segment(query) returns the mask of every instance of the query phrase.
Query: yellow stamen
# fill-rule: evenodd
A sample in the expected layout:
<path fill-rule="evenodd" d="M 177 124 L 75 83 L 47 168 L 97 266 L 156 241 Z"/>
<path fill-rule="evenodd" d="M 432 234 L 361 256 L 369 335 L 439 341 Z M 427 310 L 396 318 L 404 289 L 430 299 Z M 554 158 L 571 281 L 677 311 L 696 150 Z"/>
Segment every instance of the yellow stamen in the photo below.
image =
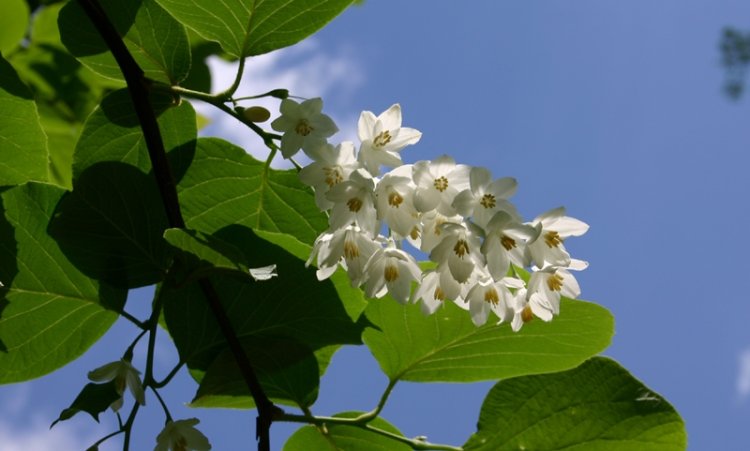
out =
<path fill-rule="evenodd" d="M 306 136 L 310 134 L 314 129 L 309 123 L 307 119 L 301 118 L 295 128 L 296 133 L 302 136 Z"/>
<path fill-rule="evenodd" d="M 448 187 L 449 183 L 447 178 L 443 176 L 440 177 L 434 180 L 434 186 L 437 190 L 441 192 L 445 191 Z"/>
<path fill-rule="evenodd" d="M 418 227 L 416 226 L 414 226 L 411 231 L 410 233 L 410 237 L 414 240 L 418 239 L 420 236 L 420 231 Z"/>
<path fill-rule="evenodd" d="M 392 139 L 392 137 L 390 134 L 389 130 L 384 130 L 386 131 L 383 131 L 375 137 L 373 141 L 373 145 L 377 148 L 381 148 L 388 144 Z"/>
<path fill-rule="evenodd" d="M 499 302 L 499 296 L 495 288 L 491 288 L 490 290 L 485 291 L 484 296 L 484 301 L 490 303 L 496 306 Z"/>
<path fill-rule="evenodd" d="M 388 195 L 388 204 L 393 207 L 398 208 L 403 201 L 404 199 L 398 192 L 394 191 Z"/>
<path fill-rule="evenodd" d="M 479 203 L 485 208 L 490 209 L 495 207 L 496 205 L 496 201 L 495 197 L 491 194 L 485 194 L 482 198 Z"/>
<path fill-rule="evenodd" d="M 516 241 L 513 239 L 505 235 L 503 235 L 500 240 L 501 241 L 501 245 L 508 251 L 510 251 L 517 246 Z"/>
<path fill-rule="evenodd" d="M 347 205 L 352 212 L 359 212 L 363 205 L 363 203 L 361 199 L 354 197 L 356 198 L 352 198 L 347 201 Z"/>
<path fill-rule="evenodd" d="M 459 239 L 456 243 L 453 249 L 455 254 L 462 259 L 465 254 L 466 254 L 470 253 L 468 244 L 465 240 L 461 239 Z"/>
<path fill-rule="evenodd" d="M 346 259 L 350 260 L 359 257 L 359 249 L 355 242 L 349 240 L 345 240 L 344 245 L 344 255 Z"/>
<path fill-rule="evenodd" d="M 556 274 L 553 274 L 549 276 L 547 280 L 547 284 L 550 290 L 555 291 L 561 291 L 561 289 L 563 285 L 563 279 L 560 275 Z"/>
<path fill-rule="evenodd" d="M 392 282 L 398 279 L 399 275 L 399 272 L 397 266 L 390 264 L 389 264 L 385 266 L 384 273 L 384 277 L 387 283 L 388 282 Z"/>
<path fill-rule="evenodd" d="M 521 317 L 524 323 L 526 323 L 530 322 L 533 318 L 533 313 L 531 307 L 527 305 L 528 306 L 525 306 L 521 313 Z"/>
<path fill-rule="evenodd" d="M 433 295 L 435 300 L 443 301 L 445 299 L 445 295 L 442 289 L 439 286 L 435 288 L 434 295 Z"/>
<path fill-rule="evenodd" d="M 548 247 L 551 248 L 559 246 L 563 241 L 559 235 L 557 231 L 548 231 L 544 236 L 544 240 Z"/>
<path fill-rule="evenodd" d="M 343 181 L 343 175 L 338 167 L 329 168 L 331 167 L 327 167 L 323 169 L 325 176 L 325 182 L 330 188 L 337 184 Z"/>

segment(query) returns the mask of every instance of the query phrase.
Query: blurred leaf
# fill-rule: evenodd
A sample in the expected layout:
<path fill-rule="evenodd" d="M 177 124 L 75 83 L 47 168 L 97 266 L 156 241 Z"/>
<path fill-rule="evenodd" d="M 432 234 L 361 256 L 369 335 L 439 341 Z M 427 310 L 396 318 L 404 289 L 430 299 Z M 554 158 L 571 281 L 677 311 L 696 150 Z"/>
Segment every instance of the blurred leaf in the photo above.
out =
<path fill-rule="evenodd" d="M 171 84 L 177 84 L 187 76 L 191 62 L 190 49 L 186 29 L 153 0 L 109 0 L 100 3 L 133 57 L 148 78 Z M 59 25 L 62 41 L 71 53 L 92 70 L 104 76 L 119 80 L 123 79 L 119 66 L 78 2 L 69 2 L 60 10 Z"/>
<path fill-rule="evenodd" d="M 242 149 L 226 141 L 213 138 L 202 138 L 197 141 L 195 154 L 184 157 L 181 162 L 174 162 L 173 168 L 187 167 L 186 172 L 178 184 L 178 191 L 184 217 L 188 228 L 211 234 L 215 231 L 230 224 L 240 224 L 256 229 L 285 233 L 293 236 L 304 243 L 312 244 L 320 232 L 327 228 L 327 219 L 316 206 L 311 190 L 299 181 L 296 170 L 281 171 L 268 168 L 264 163 L 256 160 Z M 185 152 L 177 152 L 174 157 L 179 158 Z"/>
<path fill-rule="evenodd" d="M 177 19 L 206 39 L 218 42 L 226 52 L 235 57 L 242 57 L 261 54 L 294 44 L 316 32 L 345 9 L 353 0 L 227 0 L 220 2 L 209 0 L 156 0 Z"/>
<path fill-rule="evenodd" d="M 126 292 L 89 278 L 70 263 L 46 229 L 60 199 L 66 191 L 50 185 L 32 183 L 6 190 L 2 195 L 4 217 L 0 219 L 0 279 L 6 286 L 2 289 L 7 303 L 0 316 L 0 338 L 7 351 L 0 353 L 0 383 L 24 381 L 49 373 L 78 357 L 104 334 L 114 322 L 125 301 Z"/>
<path fill-rule="evenodd" d="M 0 186 L 21 184 L 30 181 L 47 181 L 49 177 L 47 139 L 45 134 L 41 127 L 39 115 L 35 104 L 27 87 L 22 83 L 13 67 L 4 59 L 0 55 Z"/>
<path fill-rule="evenodd" d="M 447 302 L 433 315 L 425 316 L 417 304 L 402 305 L 389 297 L 371 301 L 365 313 L 367 317 L 378 328 L 368 328 L 362 338 L 378 361 L 383 371 L 390 379 L 420 382 L 465 382 L 505 378 L 514 376 L 558 371 L 574 367 L 607 347 L 614 332 L 614 321 L 608 310 L 596 304 L 562 298 L 561 315 L 550 322 L 534 321 L 525 325 L 521 331 L 513 332 L 509 326 L 490 323 L 480 327 L 474 326 L 468 313 L 451 302 Z"/>
<path fill-rule="evenodd" d="M 326 425 L 329 434 L 323 435 L 317 427 L 310 425 L 304 426 L 297 430 L 288 440 L 283 447 L 283 451 L 334 451 L 345 450 L 368 451 L 408 451 L 412 449 L 410 446 L 381 435 L 357 427 L 337 424 Z M 402 436 L 404 435 L 394 426 L 378 416 L 368 425 Z M 344 412 L 334 415 L 334 417 L 345 418 L 355 418 L 364 412 Z"/>
<path fill-rule="evenodd" d="M 273 401 L 284 404 L 308 407 L 314 403 L 317 397 L 319 381 L 318 362 L 309 348 L 295 341 L 286 339 L 264 338 L 262 340 L 246 341 L 243 346 L 265 392 Z M 190 407 L 254 408 L 255 404 L 231 352 L 226 348 L 208 367 Z"/>
<path fill-rule="evenodd" d="M 477 431 L 464 446 L 465 450 L 482 450 L 493 451 L 527 449 L 531 450 L 572 449 L 583 451 L 607 450 L 616 451 L 676 451 L 686 449 L 687 440 L 683 422 L 679 415 L 667 401 L 649 389 L 618 364 L 608 358 L 596 357 L 571 370 L 559 373 L 514 378 L 501 381 L 492 388 L 482 406 Z"/>
<path fill-rule="evenodd" d="M 30 13 L 29 8 L 25 0 L 3 0 L 2 7 L 2 14 L 0 14 L 0 53 L 6 55 L 20 44 L 26 33 L 29 22 Z"/>
<path fill-rule="evenodd" d="M 50 232 L 70 260 L 83 272 L 91 277 L 122 288 L 133 288 L 157 283 L 163 279 L 169 264 L 169 256 L 166 244 L 162 238 L 163 232 L 169 225 L 154 178 L 127 164 L 109 161 L 91 165 L 74 180 L 74 189 L 64 197 L 58 206 L 50 226 Z"/>
<path fill-rule="evenodd" d="M 88 383 L 82 390 L 70 406 L 62 411 L 59 416 L 52 424 L 50 428 L 55 426 L 58 422 L 68 420 L 76 414 L 80 412 L 84 412 L 89 413 L 98 423 L 99 419 L 99 414 L 107 410 L 112 403 L 121 397 L 117 392 L 114 382 L 102 384 Z"/>
<path fill-rule="evenodd" d="M 74 179 L 78 177 L 85 169 L 98 162 L 111 161 L 126 163 L 138 168 L 145 173 L 151 170 L 149 154 L 142 131 L 128 92 L 124 89 L 108 94 L 86 122 L 75 150 L 73 172 Z M 157 115 L 165 150 L 171 151 L 179 147 L 186 155 L 192 153 L 197 132 L 197 124 L 194 110 L 188 101 L 175 106 L 171 97 L 167 95 L 155 93 L 150 100 Z"/>

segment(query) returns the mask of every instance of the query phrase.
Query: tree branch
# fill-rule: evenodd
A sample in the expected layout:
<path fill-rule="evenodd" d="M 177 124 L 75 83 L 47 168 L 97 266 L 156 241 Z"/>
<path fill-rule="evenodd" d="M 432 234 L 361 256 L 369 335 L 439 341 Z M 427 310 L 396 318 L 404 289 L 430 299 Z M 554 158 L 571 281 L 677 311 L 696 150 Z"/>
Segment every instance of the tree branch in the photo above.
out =
<path fill-rule="evenodd" d="M 185 223 L 181 214 L 175 182 L 166 155 L 164 145 L 155 114 L 149 100 L 150 81 L 146 79 L 143 72 L 128 50 L 114 26 L 97 0 L 79 0 L 79 3 L 111 51 L 123 74 L 138 118 L 143 132 L 153 170 L 170 227 L 177 228 L 185 228 Z M 199 284 L 226 340 L 258 409 L 258 418 L 256 434 L 259 451 L 270 451 L 270 428 L 276 408 L 264 392 L 246 354 L 222 305 L 210 281 L 202 279 Z"/>

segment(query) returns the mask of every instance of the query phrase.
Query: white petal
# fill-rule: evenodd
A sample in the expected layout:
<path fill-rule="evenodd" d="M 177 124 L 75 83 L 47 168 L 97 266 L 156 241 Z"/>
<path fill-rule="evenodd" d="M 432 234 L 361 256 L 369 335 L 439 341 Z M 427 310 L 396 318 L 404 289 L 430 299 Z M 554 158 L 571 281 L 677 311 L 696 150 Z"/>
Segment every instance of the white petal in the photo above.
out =
<path fill-rule="evenodd" d="M 393 130 L 401 128 L 402 121 L 402 117 L 401 108 L 399 104 L 394 104 L 379 115 L 377 119 L 383 123 L 383 129 L 388 130 Z"/>
<path fill-rule="evenodd" d="M 272 264 L 267 266 L 255 268 L 250 268 L 249 272 L 255 281 L 265 281 L 277 276 L 276 269 L 276 265 Z"/>
<path fill-rule="evenodd" d="M 360 116 L 358 123 L 358 135 L 359 139 L 363 142 L 366 140 L 374 138 L 372 133 L 377 119 L 373 113 L 369 111 L 363 111 Z"/>
<path fill-rule="evenodd" d="M 478 194 L 480 189 L 484 190 L 485 187 L 491 183 L 492 176 L 489 170 L 483 167 L 473 167 L 470 172 L 470 187 L 471 191 Z"/>
<path fill-rule="evenodd" d="M 558 219 L 551 228 L 559 233 L 561 237 L 580 236 L 587 232 L 589 228 L 589 225 L 577 219 L 567 216 Z"/>
<path fill-rule="evenodd" d="M 515 178 L 509 177 L 505 177 L 495 180 L 489 187 L 488 191 L 492 193 L 497 197 L 501 198 L 506 199 L 512 196 L 516 192 L 517 186 L 517 182 Z"/>

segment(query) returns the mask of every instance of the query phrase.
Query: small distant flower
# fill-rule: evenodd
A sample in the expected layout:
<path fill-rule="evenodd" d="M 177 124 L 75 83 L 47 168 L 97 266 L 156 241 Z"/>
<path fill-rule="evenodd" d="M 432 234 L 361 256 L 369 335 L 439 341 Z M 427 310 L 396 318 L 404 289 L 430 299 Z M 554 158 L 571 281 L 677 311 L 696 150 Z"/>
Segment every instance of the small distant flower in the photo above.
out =
<path fill-rule="evenodd" d="M 121 397 L 111 404 L 111 408 L 115 411 L 119 410 L 122 406 L 124 401 L 123 397 L 126 386 L 130 390 L 136 401 L 141 405 L 145 405 L 145 396 L 141 381 L 139 376 L 140 372 L 132 366 L 129 361 L 122 359 L 118 361 L 111 362 L 93 370 L 88 373 L 89 380 L 100 383 L 114 381 L 117 392 Z"/>
<path fill-rule="evenodd" d="M 212 448 L 206 436 L 194 427 L 200 421 L 194 418 L 183 420 L 169 421 L 157 437 L 157 444 L 153 451 L 207 451 Z"/>
<path fill-rule="evenodd" d="M 542 268 L 546 266 L 568 266 L 571 259 L 563 244 L 564 240 L 569 237 L 582 235 L 590 228 L 587 224 L 579 220 L 565 215 L 565 210 L 562 206 L 542 214 L 533 220 L 531 225 L 537 228 L 538 232 L 537 238 L 528 242 L 527 247 L 528 258 L 534 262 L 538 268 Z"/>
<path fill-rule="evenodd" d="M 442 214 L 451 217 L 457 213 L 452 204 L 458 193 L 469 187 L 469 179 L 470 167 L 465 165 L 457 165 L 452 157 L 444 155 L 432 161 L 419 161 L 413 165 L 413 179 L 416 186 L 414 197 L 414 204 L 418 211 L 427 212 L 436 209 Z"/>
<path fill-rule="evenodd" d="M 319 98 L 312 98 L 304 101 L 300 104 L 290 99 L 283 99 L 280 106 L 281 115 L 270 124 L 275 131 L 283 132 L 280 149 L 284 158 L 290 158 L 300 150 L 311 151 L 326 143 L 327 138 L 336 133 L 338 128 L 330 117 L 322 113 L 323 101 Z"/>
<path fill-rule="evenodd" d="M 367 279 L 365 283 L 365 292 L 368 297 L 381 297 L 388 292 L 400 303 L 406 303 L 410 297 L 411 283 L 421 278 L 421 270 L 412 255 L 396 247 L 394 242 L 390 241 L 386 248 L 378 250 L 371 256 L 364 269 Z"/>
<path fill-rule="evenodd" d="M 504 211 L 517 218 L 519 217 L 516 208 L 507 199 L 514 194 L 517 188 L 517 183 L 515 179 L 510 177 L 501 178 L 493 181 L 490 173 L 486 168 L 478 167 L 473 167 L 470 172 L 470 188 L 462 191 L 455 198 L 452 204 L 458 213 L 466 217 L 472 217 L 474 223 L 484 228 L 496 212 Z"/>
<path fill-rule="evenodd" d="M 396 167 L 402 164 L 400 152 L 405 146 L 417 143 L 421 137 L 421 132 L 411 128 L 401 127 L 402 117 L 400 105 L 395 104 L 376 117 L 371 111 L 363 111 L 360 116 L 358 124 L 358 134 L 361 144 L 358 159 L 368 171 L 375 176 L 379 174 L 379 169 L 381 165 Z"/>
<path fill-rule="evenodd" d="M 354 154 L 354 146 L 352 142 L 344 141 L 335 148 L 329 144 L 322 145 L 307 153 L 314 162 L 302 168 L 299 173 L 299 177 L 302 182 L 314 188 L 316 197 L 316 204 L 323 211 L 330 209 L 333 205 L 325 196 L 332 187 L 348 179 L 351 173 L 359 167 L 358 163 Z"/>

